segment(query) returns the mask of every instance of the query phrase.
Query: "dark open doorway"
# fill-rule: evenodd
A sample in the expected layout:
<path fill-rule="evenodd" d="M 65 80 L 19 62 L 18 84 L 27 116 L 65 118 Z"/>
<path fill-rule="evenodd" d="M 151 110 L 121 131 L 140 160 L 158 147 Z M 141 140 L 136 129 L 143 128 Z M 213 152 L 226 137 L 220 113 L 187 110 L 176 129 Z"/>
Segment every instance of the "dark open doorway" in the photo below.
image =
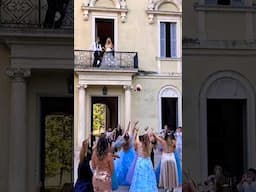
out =
<path fill-rule="evenodd" d="M 164 125 L 168 125 L 168 126 L 171 130 L 175 130 L 177 127 L 177 103 L 178 99 L 176 98 L 163 98 L 161 99 L 162 119 L 162 127 L 163 129 Z"/>
<path fill-rule="evenodd" d="M 207 121 L 208 161 L 208 172 L 209 174 L 213 173 L 214 166 L 218 164 L 222 166 L 226 176 L 239 178 L 243 173 L 246 168 L 246 128 L 246 100 L 240 99 L 207 99 Z"/>
<path fill-rule="evenodd" d="M 105 132 L 106 129 L 111 128 L 116 128 L 118 124 L 118 97 L 92 97 L 91 108 L 91 115 L 92 113 L 91 120 L 91 130 L 92 132 L 94 137 L 98 136 L 101 132 Z M 94 138 L 93 137 L 93 142 L 94 140 Z"/>
<path fill-rule="evenodd" d="M 41 186 L 40 191 L 42 192 L 47 191 L 51 192 L 52 191 L 61 190 L 65 183 L 72 185 L 73 181 L 73 142 L 73 126 L 74 102 L 73 98 L 61 97 L 40 97 L 41 122 L 40 147 L 40 176 Z"/>
<path fill-rule="evenodd" d="M 104 46 L 107 38 L 110 37 L 112 41 L 113 45 L 115 41 L 114 36 L 114 19 L 108 19 L 96 18 L 95 21 L 95 40 L 98 35 L 100 38 L 100 42 L 102 46 Z"/>

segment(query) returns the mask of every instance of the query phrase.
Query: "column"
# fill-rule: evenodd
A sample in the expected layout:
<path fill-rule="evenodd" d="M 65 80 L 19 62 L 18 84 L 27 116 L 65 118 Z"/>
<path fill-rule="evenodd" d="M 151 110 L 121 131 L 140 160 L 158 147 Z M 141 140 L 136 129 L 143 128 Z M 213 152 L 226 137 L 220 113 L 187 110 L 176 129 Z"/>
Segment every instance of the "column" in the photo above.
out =
<path fill-rule="evenodd" d="M 131 119 L 131 86 L 127 85 L 124 86 L 125 94 L 125 129 L 126 129 L 128 124 Z"/>
<path fill-rule="evenodd" d="M 26 169 L 26 159 L 27 161 L 26 155 L 27 151 L 26 150 L 27 132 L 26 117 L 27 119 L 26 112 L 26 105 L 27 107 L 26 100 L 27 100 L 26 95 L 26 83 L 25 78 L 30 76 L 30 69 L 21 69 L 13 68 L 11 69 L 7 69 L 7 74 L 11 79 L 11 121 L 9 133 L 9 192 L 27 192 L 26 184 L 27 180 Z"/>
<path fill-rule="evenodd" d="M 78 146 L 80 146 L 85 138 L 86 128 L 85 130 L 86 118 L 86 113 L 85 115 L 86 107 L 86 90 L 87 86 L 85 85 L 79 85 L 78 88 L 79 89 L 78 94 L 78 112 L 78 138 L 77 142 Z"/>
<path fill-rule="evenodd" d="M 74 151 L 74 182 L 76 181 L 77 177 L 77 170 L 79 162 L 79 154 L 82 144 L 82 143 L 86 136 L 86 113 L 85 115 L 86 109 L 86 91 L 87 85 L 83 85 L 81 84 L 77 86 L 78 90 L 78 121 L 77 136 L 76 134 L 75 139 L 74 144 L 75 142 Z M 88 136 L 88 133 L 87 134 Z"/>

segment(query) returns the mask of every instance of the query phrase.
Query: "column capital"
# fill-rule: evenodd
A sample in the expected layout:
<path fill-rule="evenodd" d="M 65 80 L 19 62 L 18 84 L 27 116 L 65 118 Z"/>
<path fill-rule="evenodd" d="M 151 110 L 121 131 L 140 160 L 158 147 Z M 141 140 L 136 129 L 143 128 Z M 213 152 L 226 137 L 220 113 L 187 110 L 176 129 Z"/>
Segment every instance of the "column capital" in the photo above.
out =
<path fill-rule="evenodd" d="M 28 77 L 32 74 L 31 73 L 30 69 L 24 68 L 7 68 L 6 70 L 6 74 L 12 79 L 16 81 L 24 81 L 24 78 Z"/>
<path fill-rule="evenodd" d="M 125 85 L 122 87 L 126 90 L 132 90 L 134 88 L 130 85 Z"/>
<path fill-rule="evenodd" d="M 80 84 L 76 86 L 78 87 L 76 88 L 81 89 L 85 89 L 89 86 L 85 84 Z"/>

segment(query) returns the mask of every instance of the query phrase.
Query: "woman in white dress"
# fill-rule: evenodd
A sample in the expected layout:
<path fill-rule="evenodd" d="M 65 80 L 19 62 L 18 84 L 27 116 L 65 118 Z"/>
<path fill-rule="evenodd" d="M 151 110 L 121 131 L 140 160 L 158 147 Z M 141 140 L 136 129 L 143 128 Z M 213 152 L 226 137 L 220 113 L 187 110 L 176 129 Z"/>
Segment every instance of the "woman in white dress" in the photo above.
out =
<path fill-rule="evenodd" d="M 105 52 L 103 56 L 101 66 L 99 67 L 104 68 L 116 67 L 116 63 L 113 55 L 113 44 L 111 40 L 111 38 L 107 38 L 105 45 Z"/>
<path fill-rule="evenodd" d="M 157 141 L 161 143 L 163 147 L 163 151 L 161 159 L 160 172 L 159 183 L 159 187 L 161 187 L 165 189 L 166 190 L 171 190 L 175 189 L 179 187 L 178 175 L 177 164 L 174 152 L 175 150 L 176 144 L 175 137 L 169 132 L 167 132 L 164 139 L 155 134 L 153 134 L 155 137 Z"/>

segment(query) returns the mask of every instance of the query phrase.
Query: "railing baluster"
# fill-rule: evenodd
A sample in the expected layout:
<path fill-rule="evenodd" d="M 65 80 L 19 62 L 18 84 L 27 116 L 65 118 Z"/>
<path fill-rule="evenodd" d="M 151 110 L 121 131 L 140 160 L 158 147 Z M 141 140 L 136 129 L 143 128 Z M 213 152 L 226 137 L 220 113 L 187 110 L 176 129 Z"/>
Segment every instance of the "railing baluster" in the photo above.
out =
<path fill-rule="evenodd" d="M 123 52 L 117 51 L 112 54 L 112 52 L 105 52 L 101 58 L 100 57 L 101 63 L 97 66 L 93 66 L 94 60 L 94 51 L 88 50 L 75 50 L 74 57 L 75 55 L 75 69 L 82 69 L 95 68 L 107 70 L 134 69 L 138 69 L 138 59 L 137 52 Z"/>

